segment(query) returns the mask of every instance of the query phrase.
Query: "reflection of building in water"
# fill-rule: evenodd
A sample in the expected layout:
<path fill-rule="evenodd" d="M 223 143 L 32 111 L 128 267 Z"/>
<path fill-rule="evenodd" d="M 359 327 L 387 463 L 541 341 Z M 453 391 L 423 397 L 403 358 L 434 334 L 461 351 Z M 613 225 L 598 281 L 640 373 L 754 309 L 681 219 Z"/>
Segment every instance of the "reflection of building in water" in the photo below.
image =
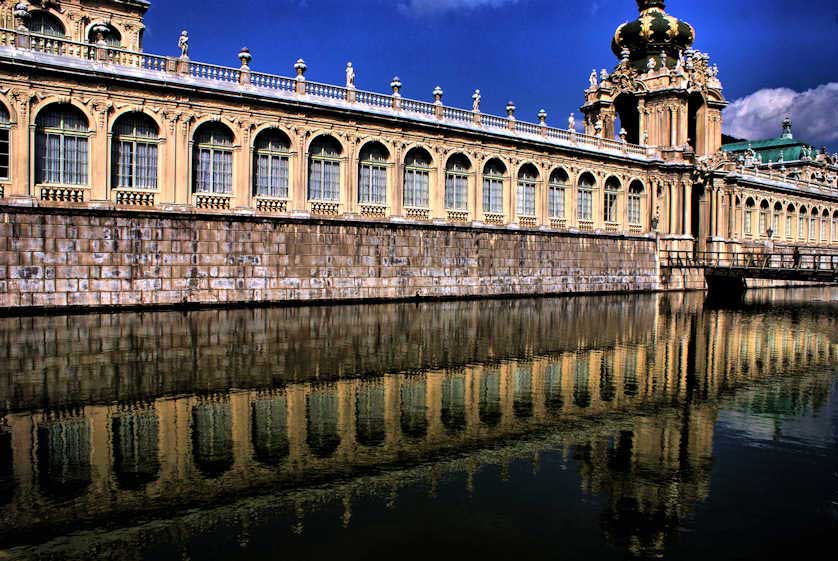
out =
<path fill-rule="evenodd" d="M 472 352 L 484 360 L 472 360 L 464 350 L 459 367 L 414 369 L 367 378 L 332 379 L 314 358 L 309 366 L 325 380 L 279 384 L 274 388 L 228 392 L 225 385 L 203 394 L 172 397 L 150 390 L 142 401 L 111 404 L 111 380 L 104 371 L 89 372 L 87 395 L 98 394 L 108 399 L 79 407 L 7 413 L 0 428 L 0 526 L 5 541 L 16 532 L 136 513 L 152 501 L 175 505 L 208 504 L 268 484 L 299 485 L 365 469 L 414 463 L 432 456 L 471 449 L 547 427 L 560 431 L 577 419 L 595 423 L 614 411 L 641 415 L 650 404 L 663 408 L 662 421 L 637 417 L 632 430 L 577 446 L 586 487 L 612 496 L 605 524 L 613 539 L 643 548 L 663 546 L 668 532 L 686 515 L 685 508 L 706 496 L 715 412 L 712 403 L 735 387 L 779 375 L 790 376 L 833 366 L 838 346 L 828 335 L 835 332 L 835 320 L 816 316 L 758 315 L 691 309 L 689 302 L 672 312 L 664 305 L 639 333 L 652 335 L 614 337 L 611 343 L 560 349 L 570 341 L 544 336 L 554 352 L 542 347 L 530 358 L 514 359 L 511 347 L 505 360 L 486 360 L 485 348 Z M 225 354 L 228 333 L 220 333 L 215 347 L 206 342 L 195 351 L 202 358 L 224 356 L 233 370 L 220 374 L 226 383 L 241 370 L 244 354 Z M 129 351 L 104 349 L 86 360 L 98 365 L 105 355 L 118 364 Z M 505 336 L 516 346 L 529 336 L 517 327 Z M 248 364 L 269 364 L 270 345 Z M 33 383 L 10 375 L 12 389 Z M 61 360 L 57 354 L 39 358 L 46 363 Z M 271 380 L 276 371 L 266 368 L 264 378 Z M 70 396 L 58 396 L 58 403 L 70 401 Z M 661 476 L 671 484 L 659 486 Z"/>

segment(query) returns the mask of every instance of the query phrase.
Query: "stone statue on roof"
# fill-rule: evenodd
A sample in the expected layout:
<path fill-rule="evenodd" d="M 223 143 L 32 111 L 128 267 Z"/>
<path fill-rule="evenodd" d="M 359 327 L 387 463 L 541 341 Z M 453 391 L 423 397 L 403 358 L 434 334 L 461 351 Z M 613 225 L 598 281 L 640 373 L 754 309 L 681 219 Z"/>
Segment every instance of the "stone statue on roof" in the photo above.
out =
<path fill-rule="evenodd" d="M 576 127 L 575 114 L 571 113 L 568 120 L 568 131 L 573 132 L 575 132 Z"/>
<path fill-rule="evenodd" d="M 593 69 L 591 73 L 589 78 L 590 86 L 591 89 L 596 89 L 598 86 L 596 69 Z"/>
<path fill-rule="evenodd" d="M 185 30 L 182 32 L 178 42 L 178 46 L 181 51 L 181 58 L 188 58 L 189 44 L 189 39 L 188 32 Z"/>
<path fill-rule="evenodd" d="M 346 68 L 346 87 L 351 89 L 355 89 L 355 72 L 352 63 L 348 61 Z"/>
<path fill-rule="evenodd" d="M 479 89 L 476 89 L 472 97 L 473 99 L 473 112 L 478 113 L 480 112 L 481 94 Z"/>

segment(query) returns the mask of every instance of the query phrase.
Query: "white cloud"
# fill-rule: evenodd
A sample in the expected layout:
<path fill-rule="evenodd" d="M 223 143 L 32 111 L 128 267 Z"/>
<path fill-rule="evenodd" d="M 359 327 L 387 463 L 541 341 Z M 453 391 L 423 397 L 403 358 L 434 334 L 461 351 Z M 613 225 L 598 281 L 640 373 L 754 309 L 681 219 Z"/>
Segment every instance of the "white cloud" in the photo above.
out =
<path fill-rule="evenodd" d="M 398 5 L 399 10 L 403 13 L 415 16 L 432 15 L 461 10 L 472 10 L 482 8 L 495 8 L 517 3 L 520 0 L 405 0 Z"/>
<path fill-rule="evenodd" d="M 723 115 L 725 133 L 743 139 L 754 140 L 779 137 L 781 131 L 781 124 L 786 113 L 792 116 L 795 137 L 818 147 L 822 145 L 835 145 L 838 141 L 838 83 L 830 83 L 802 92 L 797 92 L 788 88 L 764 89 L 734 101 L 725 109 Z"/>

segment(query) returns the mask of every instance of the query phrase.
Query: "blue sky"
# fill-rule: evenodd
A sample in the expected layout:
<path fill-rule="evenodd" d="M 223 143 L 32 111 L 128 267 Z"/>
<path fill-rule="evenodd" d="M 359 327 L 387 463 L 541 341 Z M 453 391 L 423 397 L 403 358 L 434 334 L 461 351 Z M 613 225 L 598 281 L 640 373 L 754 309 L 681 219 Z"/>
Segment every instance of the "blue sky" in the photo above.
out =
<path fill-rule="evenodd" d="M 236 53 L 246 45 L 254 55 L 253 69 L 290 76 L 295 59 L 305 58 L 310 80 L 342 84 L 346 61 L 354 62 L 358 88 L 385 92 L 394 74 L 402 78 L 404 96 L 430 100 L 435 85 L 443 86 L 446 104 L 469 108 L 474 88 L 482 89 L 484 111 L 502 115 L 507 100 L 515 100 L 519 118 L 534 121 L 538 109 L 547 109 L 550 124 L 565 126 L 569 112 L 577 113 L 591 68 L 611 68 L 617 63 L 609 48 L 616 26 L 637 16 L 636 4 L 631 0 L 325 0 L 238 0 L 231 9 L 230 0 L 154 0 L 146 19 L 145 51 L 175 55 L 180 30 L 189 30 L 192 59 L 237 67 Z M 726 114 L 728 132 L 751 137 L 775 136 L 784 112 L 793 114 L 797 136 L 838 151 L 838 4 L 833 0 L 808 0 L 791 4 L 786 0 L 668 0 L 667 12 L 696 26 L 696 48 L 710 53 L 719 68 L 728 101 L 736 102 Z"/>

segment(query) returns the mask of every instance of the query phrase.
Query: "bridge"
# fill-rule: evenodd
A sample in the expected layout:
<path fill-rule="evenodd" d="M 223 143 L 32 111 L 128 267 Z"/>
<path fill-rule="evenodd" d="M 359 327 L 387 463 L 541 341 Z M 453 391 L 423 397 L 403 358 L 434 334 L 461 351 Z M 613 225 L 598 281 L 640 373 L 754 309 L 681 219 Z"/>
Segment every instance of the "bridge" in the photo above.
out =
<path fill-rule="evenodd" d="M 787 281 L 798 281 L 824 283 L 838 283 L 838 253 L 819 253 L 773 252 L 766 249 L 742 252 L 661 251 L 661 268 L 702 269 L 710 291 L 727 290 L 743 291 L 747 288 L 745 279 L 757 279 Z"/>

